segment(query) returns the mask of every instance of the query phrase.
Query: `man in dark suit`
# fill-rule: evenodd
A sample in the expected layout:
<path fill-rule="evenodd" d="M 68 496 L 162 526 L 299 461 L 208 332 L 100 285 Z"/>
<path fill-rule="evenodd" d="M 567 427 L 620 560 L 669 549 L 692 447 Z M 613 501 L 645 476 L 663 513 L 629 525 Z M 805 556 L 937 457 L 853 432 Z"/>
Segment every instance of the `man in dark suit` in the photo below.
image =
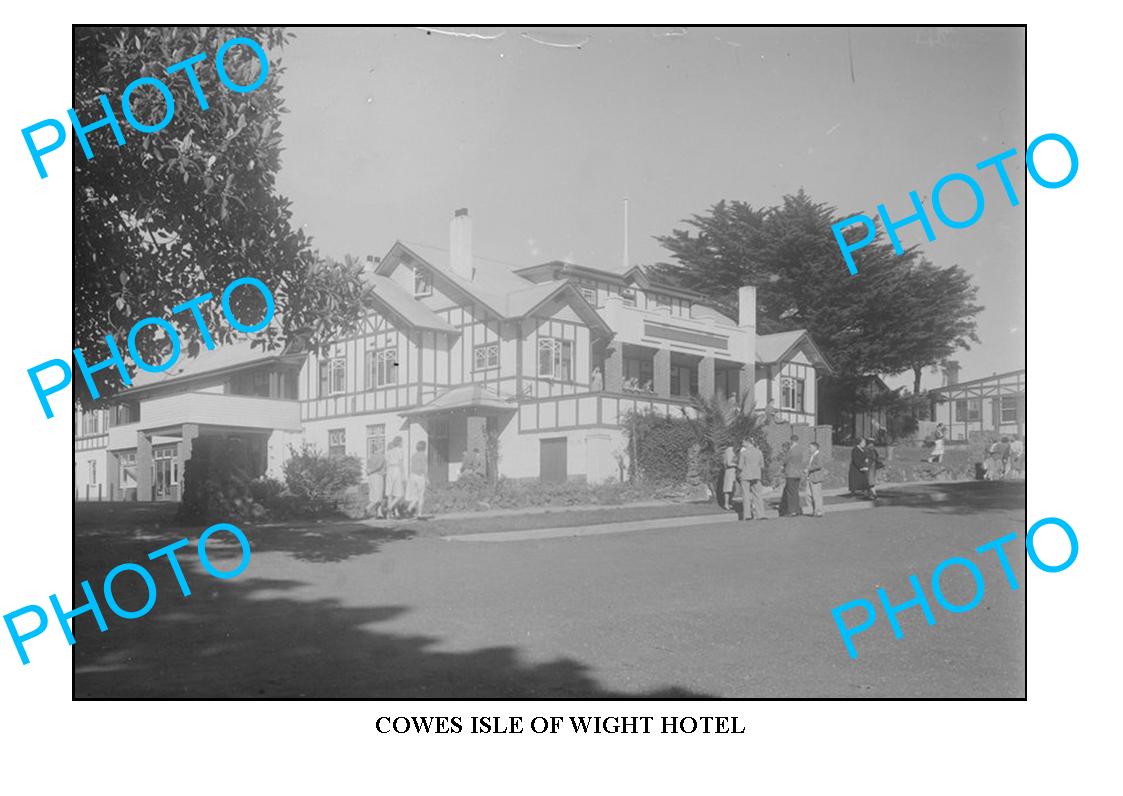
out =
<path fill-rule="evenodd" d="M 803 474 L 807 466 L 807 457 L 806 450 L 799 442 L 798 435 L 792 435 L 791 440 L 791 446 L 784 457 L 783 464 L 785 483 L 780 505 L 780 516 L 800 516 L 802 513 L 800 495 L 800 485 Z"/>

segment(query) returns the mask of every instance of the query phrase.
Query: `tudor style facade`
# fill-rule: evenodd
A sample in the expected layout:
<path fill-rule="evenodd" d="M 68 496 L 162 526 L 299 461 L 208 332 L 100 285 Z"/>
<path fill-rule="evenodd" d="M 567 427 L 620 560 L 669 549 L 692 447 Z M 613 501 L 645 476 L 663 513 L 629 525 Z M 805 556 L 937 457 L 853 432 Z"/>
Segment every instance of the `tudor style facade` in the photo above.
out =
<path fill-rule="evenodd" d="M 741 287 L 736 321 L 701 303 L 698 294 L 654 282 L 638 267 L 622 273 L 556 262 L 516 269 L 471 255 L 471 223 L 465 211 L 458 211 L 451 222 L 449 251 L 398 242 L 363 274 L 375 287 L 375 305 L 357 334 L 337 341 L 322 355 L 260 351 L 244 341 L 200 354 L 164 374 L 139 374 L 119 404 L 76 416 L 76 496 L 80 499 L 178 499 L 193 439 L 211 434 L 243 438 L 258 472 L 279 476 L 290 445 L 307 442 L 328 453 L 364 457 L 399 435 L 411 451 L 419 440 L 428 442 L 430 478 L 437 483 L 456 479 L 464 451 L 498 449 L 498 473 L 509 478 L 604 481 L 618 476 L 627 445 L 621 423 L 630 410 L 649 410 L 672 415 L 691 411 L 691 395 L 750 395 L 760 411 L 770 402 L 782 420 L 815 423 L 817 374 L 830 368 L 804 331 L 756 335 L 755 288 Z"/>

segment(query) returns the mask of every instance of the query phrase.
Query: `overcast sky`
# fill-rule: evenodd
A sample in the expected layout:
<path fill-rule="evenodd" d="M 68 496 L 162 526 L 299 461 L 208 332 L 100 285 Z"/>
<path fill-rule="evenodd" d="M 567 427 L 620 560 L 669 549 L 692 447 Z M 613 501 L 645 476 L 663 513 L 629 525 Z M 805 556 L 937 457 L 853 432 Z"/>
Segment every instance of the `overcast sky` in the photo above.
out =
<path fill-rule="evenodd" d="M 452 210 L 467 206 L 473 219 L 474 253 L 521 266 L 560 258 L 589 266 L 619 268 L 623 257 L 622 198 L 630 198 L 630 263 L 643 264 L 670 259 L 654 239 L 722 198 L 769 206 L 802 187 L 813 199 L 849 211 L 874 211 L 879 202 L 905 216 L 910 189 L 926 198 L 937 179 L 952 171 L 975 172 L 974 164 L 1011 146 L 1024 153 L 1024 36 L 1021 29 L 806 28 L 457 29 L 468 36 L 401 28 L 296 29 L 296 39 L 283 50 L 286 142 L 279 189 L 293 200 L 295 216 L 325 254 L 383 255 L 396 239 L 446 247 Z M 963 380 L 1025 366 L 1024 203 L 1011 209 L 993 173 L 979 176 L 988 200 L 982 219 L 968 230 L 947 230 L 933 218 L 937 239 L 923 248 L 938 265 L 960 264 L 975 276 L 986 311 L 980 316 L 981 345 L 960 354 Z M 951 215 L 970 216 L 950 188 L 944 203 Z M 900 232 L 906 244 L 925 242 L 918 224 Z M 1024 167 L 1013 175 L 1016 192 L 1025 198 Z M 925 387 L 939 385 L 938 376 L 925 375 Z"/>

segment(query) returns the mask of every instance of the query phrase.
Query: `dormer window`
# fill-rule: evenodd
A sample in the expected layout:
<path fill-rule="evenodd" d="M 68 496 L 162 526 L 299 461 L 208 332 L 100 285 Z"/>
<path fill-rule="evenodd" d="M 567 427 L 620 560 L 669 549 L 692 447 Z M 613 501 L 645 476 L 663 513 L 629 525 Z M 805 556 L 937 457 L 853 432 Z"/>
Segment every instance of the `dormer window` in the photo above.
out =
<path fill-rule="evenodd" d="M 432 282 L 431 275 L 427 269 L 420 265 L 414 265 L 414 297 L 423 297 L 432 295 Z"/>
<path fill-rule="evenodd" d="M 624 305 L 628 306 L 635 307 L 637 302 L 635 289 L 630 288 L 622 288 L 620 291 L 620 295 Z"/>
<path fill-rule="evenodd" d="M 672 306 L 672 302 L 669 296 L 662 294 L 655 293 L 653 294 L 647 294 L 652 297 L 655 308 L 665 308 L 670 309 Z"/>

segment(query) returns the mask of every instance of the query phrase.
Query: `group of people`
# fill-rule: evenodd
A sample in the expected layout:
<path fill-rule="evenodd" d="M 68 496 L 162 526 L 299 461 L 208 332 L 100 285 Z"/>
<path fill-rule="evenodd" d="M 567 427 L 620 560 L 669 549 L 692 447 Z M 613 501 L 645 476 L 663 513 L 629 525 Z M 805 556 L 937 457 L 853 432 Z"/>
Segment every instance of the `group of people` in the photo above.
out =
<path fill-rule="evenodd" d="M 418 441 L 415 452 L 407 459 L 406 449 L 400 436 L 396 436 L 389 444 L 385 452 L 376 450 L 367 457 L 367 477 L 369 488 L 369 512 L 377 519 L 396 519 L 422 516 L 428 481 L 428 458 L 426 441 Z"/>
<path fill-rule="evenodd" d="M 785 483 L 779 509 L 779 516 L 804 516 L 800 490 L 803 480 L 808 482 L 812 517 L 824 517 L 822 483 L 826 473 L 819 444 L 813 441 L 805 448 L 797 435 L 793 435 L 789 446 L 782 456 L 783 472 Z M 764 464 L 763 454 L 750 439 L 745 439 L 737 450 L 732 444 L 723 449 L 722 504 L 726 510 L 733 510 L 732 501 L 739 482 L 742 495 L 742 520 L 765 520 L 762 494 L 763 490 Z"/>
<path fill-rule="evenodd" d="M 1024 469 L 1025 446 L 1022 440 L 1016 435 L 1012 441 L 1008 436 L 1003 436 L 989 447 L 987 457 L 984 462 L 984 480 L 1003 480 L 1013 473 L 1020 474 Z"/>
<path fill-rule="evenodd" d="M 877 500 L 877 471 L 883 466 L 873 438 L 859 438 L 851 452 L 851 462 L 848 475 L 848 486 L 850 496 L 861 496 L 871 500 Z"/>

